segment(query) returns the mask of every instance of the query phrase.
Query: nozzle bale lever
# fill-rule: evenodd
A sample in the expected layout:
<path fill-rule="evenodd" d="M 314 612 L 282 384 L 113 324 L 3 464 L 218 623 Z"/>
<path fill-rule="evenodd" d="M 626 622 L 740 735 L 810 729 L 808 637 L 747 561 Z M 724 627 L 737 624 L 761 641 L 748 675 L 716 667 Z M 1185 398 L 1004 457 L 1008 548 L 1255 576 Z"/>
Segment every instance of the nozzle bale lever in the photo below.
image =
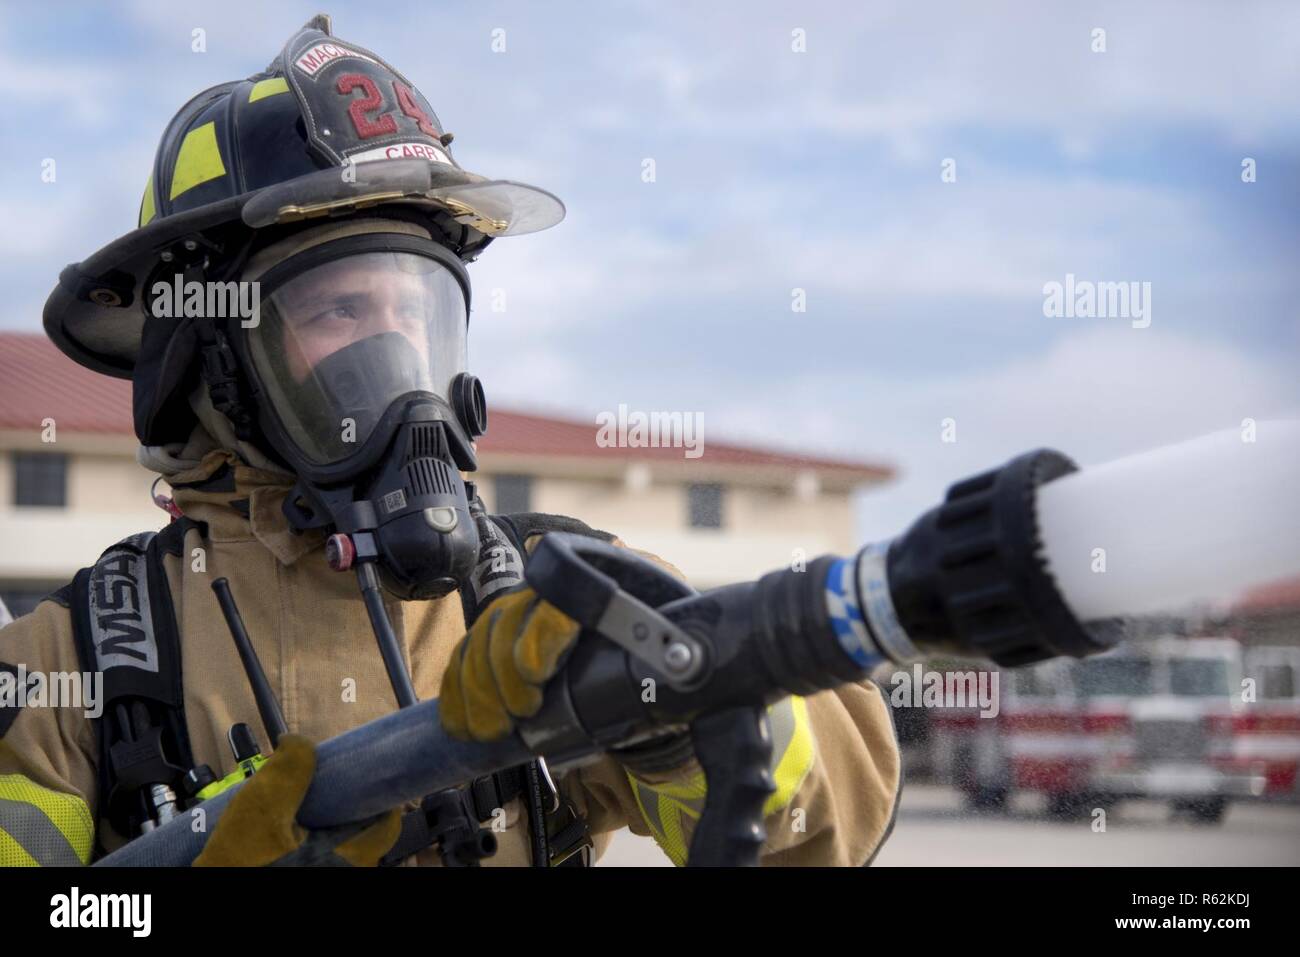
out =
<path fill-rule="evenodd" d="M 544 538 L 545 547 L 536 549 L 528 561 L 527 579 L 541 596 L 583 626 L 617 644 L 642 663 L 662 673 L 665 681 L 675 689 L 684 690 L 696 685 L 708 668 L 706 645 L 631 592 L 599 567 L 602 563 L 609 569 L 621 569 L 625 575 L 631 570 L 621 561 L 627 550 L 614 550 L 597 540 L 579 536 L 552 534 Z M 690 587 L 674 588 L 670 575 L 647 577 L 642 572 L 632 583 L 664 601 L 695 593 Z"/>

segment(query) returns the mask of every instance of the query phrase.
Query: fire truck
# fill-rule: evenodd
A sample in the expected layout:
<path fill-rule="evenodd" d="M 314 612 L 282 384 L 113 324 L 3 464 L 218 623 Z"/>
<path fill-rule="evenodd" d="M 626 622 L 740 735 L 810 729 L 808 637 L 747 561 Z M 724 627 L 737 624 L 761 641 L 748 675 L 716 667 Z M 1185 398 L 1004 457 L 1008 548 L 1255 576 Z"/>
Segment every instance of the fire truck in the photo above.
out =
<path fill-rule="evenodd" d="M 1104 655 L 1082 660 L 1059 660 L 1001 674 L 998 714 L 983 717 L 974 709 L 936 709 L 929 712 L 932 755 L 937 775 L 963 791 L 973 807 L 999 810 L 1016 790 L 1042 792 L 1049 814 L 1070 816 L 1132 798 L 1165 799 L 1174 810 L 1204 822 L 1220 821 L 1232 800 L 1266 798 L 1300 801 L 1296 770 L 1300 760 L 1300 648 L 1259 648 L 1246 653 L 1235 640 L 1212 638 L 1162 638 L 1126 645 Z"/>

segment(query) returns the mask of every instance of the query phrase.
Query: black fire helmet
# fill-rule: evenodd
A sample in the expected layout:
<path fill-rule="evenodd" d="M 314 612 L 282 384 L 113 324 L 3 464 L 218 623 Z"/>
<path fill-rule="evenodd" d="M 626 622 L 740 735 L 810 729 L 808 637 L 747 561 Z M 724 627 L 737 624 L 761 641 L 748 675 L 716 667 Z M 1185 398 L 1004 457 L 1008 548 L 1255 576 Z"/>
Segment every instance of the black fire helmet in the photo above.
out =
<path fill-rule="evenodd" d="M 134 379 L 134 427 L 141 442 L 150 445 L 186 440 L 195 421 L 184 396 L 197 380 L 197 342 L 193 323 L 149 316 L 148 291 L 159 277 L 170 281 L 183 264 L 199 263 L 207 280 L 233 280 L 250 251 L 309 223 L 366 212 L 418 221 L 463 262 L 472 261 L 493 238 L 539 231 L 561 222 L 566 210 L 555 196 L 534 186 L 472 174 L 457 165 L 449 150 L 450 139 L 426 100 L 401 74 L 374 53 L 332 36 L 329 17 L 319 14 L 297 32 L 263 74 L 215 86 L 193 97 L 174 117 L 163 134 L 141 204 L 138 227 L 82 261 L 64 269 L 43 310 L 45 331 L 63 352 L 83 366 L 114 377 Z"/>

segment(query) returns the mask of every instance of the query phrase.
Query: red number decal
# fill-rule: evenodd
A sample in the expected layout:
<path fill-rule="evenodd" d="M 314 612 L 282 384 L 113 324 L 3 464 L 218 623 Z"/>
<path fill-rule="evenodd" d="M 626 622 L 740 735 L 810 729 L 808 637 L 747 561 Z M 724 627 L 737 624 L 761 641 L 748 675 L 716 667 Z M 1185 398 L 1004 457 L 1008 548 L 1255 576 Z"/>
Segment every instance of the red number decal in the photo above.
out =
<path fill-rule="evenodd" d="M 336 87 L 341 94 L 348 94 L 358 87 L 362 89 L 365 95 L 354 100 L 349 107 L 348 111 L 358 135 L 362 139 L 397 132 L 396 122 L 391 114 L 386 113 L 374 120 L 365 115 L 382 107 L 382 97 L 374 82 L 365 75 L 353 73 L 340 76 Z"/>
<path fill-rule="evenodd" d="M 407 116 L 416 120 L 420 131 L 430 136 L 438 137 L 438 132 L 432 124 L 431 119 L 418 105 L 409 87 L 398 81 L 394 81 L 393 86 L 400 109 Z"/>

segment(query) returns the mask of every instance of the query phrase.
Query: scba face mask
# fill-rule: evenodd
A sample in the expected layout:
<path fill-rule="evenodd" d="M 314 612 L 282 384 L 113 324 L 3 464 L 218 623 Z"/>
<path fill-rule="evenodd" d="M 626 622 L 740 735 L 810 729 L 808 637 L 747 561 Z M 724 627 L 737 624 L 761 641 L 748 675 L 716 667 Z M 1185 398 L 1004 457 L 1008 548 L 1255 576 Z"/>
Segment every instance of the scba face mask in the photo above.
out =
<path fill-rule="evenodd" d="M 261 321 L 248 334 L 250 353 L 266 395 L 299 463 L 327 478 L 329 469 L 346 463 L 364 449 L 392 402 L 409 393 L 426 393 L 448 401 L 453 378 L 465 371 L 467 314 L 463 290 L 453 273 L 442 263 L 415 253 L 399 251 L 358 252 L 312 265 L 267 292 L 264 279 Z"/>
<path fill-rule="evenodd" d="M 469 288 L 462 263 L 437 243 L 410 236 L 375 234 L 336 239 L 294 255 L 261 276 L 261 312 L 252 328 L 230 329 L 251 383 L 261 432 L 275 453 L 294 469 L 300 481 L 284 506 L 291 524 L 300 529 L 334 525 L 348 542 L 333 545 L 330 561 L 348 568 L 354 560 L 376 559 L 384 586 L 401 598 L 426 599 L 450 593 L 467 577 L 477 558 L 478 538 L 460 471 L 473 471 L 477 464 L 471 441 L 485 430 L 486 414 L 481 384 L 465 371 Z"/>

